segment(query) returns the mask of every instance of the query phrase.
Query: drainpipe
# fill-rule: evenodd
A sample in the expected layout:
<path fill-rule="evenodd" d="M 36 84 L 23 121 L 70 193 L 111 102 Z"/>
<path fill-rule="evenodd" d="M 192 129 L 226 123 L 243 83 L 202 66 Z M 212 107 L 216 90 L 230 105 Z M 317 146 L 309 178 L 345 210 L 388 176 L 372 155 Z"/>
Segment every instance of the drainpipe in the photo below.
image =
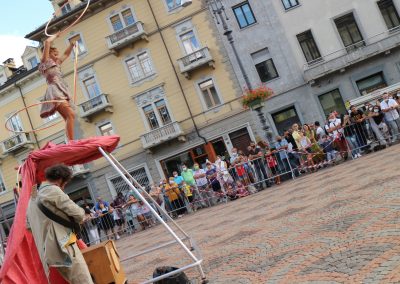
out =
<path fill-rule="evenodd" d="M 208 142 L 206 138 L 201 135 L 194 119 L 193 114 L 188 103 L 182 84 L 180 80 L 170 53 L 165 41 L 165 40 L 154 12 L 150 0 L 147 0 L 148 5 L 151 11 L 151 12 L 156 24 L 158 32 L 159 32 L 164 46 L 168 56 L 168 58 L 172 67 L 177 81 L 185 103 L 189 112 L 190 117 L 193 123 L 197 136 L 203 140 L 206 145 Z"/>
<path fill-rule="evenodd" d="M 21 87 L 16 83 L 14 83 L 14 86 L 19 89 L 20 96 L 22 100 L 25 110 L 26 114 L 27 114 L 30 125 L 32 130 L 34 129 L 33 125 L 29 112 L 27 108 L 26 102 L 23 95 Z M 35 132 L 33 132 L 33 134 L 35 141 L 36 146 L 40 149 L 40 146 L 38 142 L 37 136 Z"/>

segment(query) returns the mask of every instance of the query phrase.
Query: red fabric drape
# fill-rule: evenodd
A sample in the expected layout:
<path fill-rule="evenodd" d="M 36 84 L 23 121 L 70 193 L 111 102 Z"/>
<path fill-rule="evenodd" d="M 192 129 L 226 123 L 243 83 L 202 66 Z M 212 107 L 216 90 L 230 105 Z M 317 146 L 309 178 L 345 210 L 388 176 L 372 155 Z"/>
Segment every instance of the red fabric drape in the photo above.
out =
<path fill-rule="evenodd" d="M 119 140 L 119 136 L 103 136 L 74 141 L 66 145 L 57 145 L 49 143 L 39 150 L 32 152 L 28 157 L 21 170 L 22 180 L 22 189 L 20 194 L 12 228 L 8 240 L 5 258 L 0 274 L 0 283 L 7 284 L 40 284 L 47 283 L 47 279 L 43 268 L 31 233 L 26 228 L 26 213 L 32 188 L 35 184 L 44 180 L 44 170 L 50 166 L 61 163 L 69 166 L 87 163 L 99 158 L 103 157 L 97 148 L 102 147 L 106 152 L 112 152 L 118 144 Z M 50 274 L 50 283 L 59 284 L 65 283 L 55 269 Z"/>

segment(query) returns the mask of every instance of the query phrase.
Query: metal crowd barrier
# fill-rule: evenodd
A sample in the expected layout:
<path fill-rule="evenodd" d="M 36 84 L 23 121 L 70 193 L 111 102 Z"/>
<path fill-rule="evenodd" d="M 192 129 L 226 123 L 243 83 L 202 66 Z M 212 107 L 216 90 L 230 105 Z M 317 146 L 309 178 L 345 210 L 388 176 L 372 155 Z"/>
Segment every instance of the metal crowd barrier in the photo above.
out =
<path fill-rule="evenodd" d="M 157 201 L 148 199 L 150 205 L 164 221 L 168 221 L 162 211 L 167 212 L 169 218 L 178 218 L 185 214 L 189 214 L 196 211 L 205 209 L 252 194 L 271 186 L 276 185 L 289 179 L 294 179 L 300 175 L 334 163 L 339 160 L 354 159 L 379 147 L 384 147 L 390 144 L 394 137 L 390 132 L 390 128 L 385 124 L 376 125 L 369 118 L 366 123 L 358 124 L 348 124 L 333 135 L 326 134 L 327 138 L 327 143 L 320 145 L 317 151 L 306 152 L 301 150 L 294 151 L 280 150 L 275 150 L 264 156 L 251 160 L 244 158 L 244 160 L 229 167 L 218 171 L 216 181 L 210 182 L 203 186 L 192 185 L 189 190 L 185 190 L 180 186 L 179 190 L 180 194 L 176 200 L 170 200 L 162 189 Z M 130 205 L 122 208 L 114 209 L 114 211 L 100 216 L 97 212 L 92 212 L 93 219 L 83 224 L 83 238 L 87 244 L 95 244 L 108 238 L 119 239 L 119 237 L 152 227 L 160 223 L 150 212 L 146 205 Z M 335 149 L 331 152 L 327 151 L 331 145 Z"/>

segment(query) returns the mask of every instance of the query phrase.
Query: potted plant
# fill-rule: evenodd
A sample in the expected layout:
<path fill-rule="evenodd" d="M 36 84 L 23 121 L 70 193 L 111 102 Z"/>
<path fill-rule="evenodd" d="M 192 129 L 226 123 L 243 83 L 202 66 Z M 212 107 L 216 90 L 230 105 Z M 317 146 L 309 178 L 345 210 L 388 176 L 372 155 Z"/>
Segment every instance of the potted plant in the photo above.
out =
<path fill-rule="evenodd" d="M 248 108 L 255 109 L 260 107 L 263 106 L 263 102 L 269 98 L 274 94 L 272 89 L 264 85 L 254 89 L 249 89 L 244 92 L 242 99 L 242 105 L 246 108 Z"/>

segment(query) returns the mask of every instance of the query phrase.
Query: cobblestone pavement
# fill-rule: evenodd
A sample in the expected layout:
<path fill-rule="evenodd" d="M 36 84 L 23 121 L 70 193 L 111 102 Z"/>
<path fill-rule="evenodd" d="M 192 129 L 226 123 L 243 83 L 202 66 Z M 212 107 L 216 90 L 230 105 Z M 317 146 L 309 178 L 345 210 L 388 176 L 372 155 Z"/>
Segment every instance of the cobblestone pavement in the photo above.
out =
<path fill-rule="evenodd" d="M 400 144 L 385 150 L 291 181 L 242 199 L 206 210 L 202 210 L 179 220 L 179 224 L 195 239 L 202 252 L 206 274 L 211 283 L 400 283 L 400 178 L 399 174 Z M 180 267 L 191 262 L 176 245 L 123 263 L 132 284 L 149 277 L 156 266 L 167 265 Z M 156 227 L 121 239 L 117 244 L 122 258 L 162 241 L 171 240 L 160 225 Z M 197 270 L 187 272 L 192 277 L 198 276 Z"/>

